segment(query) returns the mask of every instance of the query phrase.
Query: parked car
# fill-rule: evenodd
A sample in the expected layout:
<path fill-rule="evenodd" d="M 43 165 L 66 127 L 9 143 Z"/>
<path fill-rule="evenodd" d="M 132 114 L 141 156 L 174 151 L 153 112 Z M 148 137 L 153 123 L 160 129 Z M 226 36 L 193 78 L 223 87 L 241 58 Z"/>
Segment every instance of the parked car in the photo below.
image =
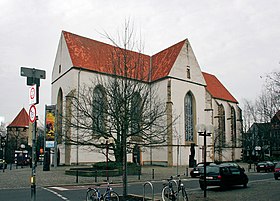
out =
<path fill-rule="evenodd" d="M 278 179 L 280 176 L 280 162 L 276 164 L 274 171 L 274 176 L 275 180 L 279 180 Z"/>
<path fill-rule="evenodd" d="M 0 169 L 6 168 L 5 169 L 7 168 L 7 164 L 4 159 L 0 159 Z"/>
<path fill-rule="evenodd" d="M 261 162 L 257 163 L 257 168 L 256 166 L 257 172 L 263 171 L 267 172 L 270 171 L 274 171 L 274 164 L 272 162 L 268 161 L 263 161 L 265 162 Z"/>
<path fill-rule="evenodd" d="M 245 173 L 244 169 L 235 166 L 229 165 L 224 165 L 219 164 L 221 165 L 210 165 L 206 167 L 206 186 L 204 183 L 204 173 L 200 176 L 199 180 L 200 188 L 203 190 L 207 188 L 207 186 L 219 186 L 223 188 L 235 185 L 243 185 L 243 187 L 247 187 L 248 182 L 248 178 L 246 174 Z"/>
<path fill-rule="evenodd" d="M 200 163 L 199 163 L 190 171 L 190 175 L 192 178 L 199 177 L 202 172 L 203 174 L 204 168 L 204 163 L 202 162 Z M 212 164 L 212 162 L 206 162 L 207 167 L 209 164 Z"/>

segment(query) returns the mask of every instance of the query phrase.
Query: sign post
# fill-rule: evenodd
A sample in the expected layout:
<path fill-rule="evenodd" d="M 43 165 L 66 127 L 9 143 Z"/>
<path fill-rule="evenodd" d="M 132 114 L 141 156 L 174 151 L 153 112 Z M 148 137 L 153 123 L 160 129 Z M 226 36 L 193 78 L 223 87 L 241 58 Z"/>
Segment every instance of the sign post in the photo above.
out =
<path fill-rule="evenodd" d="M 32 134 L 32 165 L 31 180 L 30 178 L 31 184 L 31 199 L 32 201 L 36 201 L 36 139 L 37 121 L 36 123 L 37 118 L 36 109 L 35 105 L 39 103 L 39 93 L 40 79 L 45 79 L 46 75 L 45 71 L 33 68 L 31 68 L 21 67 L 21 71 L 20 72 L 21 76 L 27 77 L 27 85 L 30 86 L 29 91 L 29 102 L 31 106 L 30 105 L 29 114 L 29 119 L 32 124 L 32 129 L 33 127 Z"/>

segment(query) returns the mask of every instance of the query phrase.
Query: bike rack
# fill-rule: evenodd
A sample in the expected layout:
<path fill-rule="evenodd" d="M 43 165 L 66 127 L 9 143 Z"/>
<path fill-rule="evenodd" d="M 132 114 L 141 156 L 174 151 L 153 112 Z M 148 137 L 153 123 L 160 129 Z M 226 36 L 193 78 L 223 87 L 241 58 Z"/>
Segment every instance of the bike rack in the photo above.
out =
<path fill-rule="evenodd" d="M 152 183 L 148 181 L 144 183 L 143 188 L 143 201 L 145 201 L 146 195 L 146 185 L 149 185 L 152 191 L 152 201 L 154 201 L 154 188 Z"/>

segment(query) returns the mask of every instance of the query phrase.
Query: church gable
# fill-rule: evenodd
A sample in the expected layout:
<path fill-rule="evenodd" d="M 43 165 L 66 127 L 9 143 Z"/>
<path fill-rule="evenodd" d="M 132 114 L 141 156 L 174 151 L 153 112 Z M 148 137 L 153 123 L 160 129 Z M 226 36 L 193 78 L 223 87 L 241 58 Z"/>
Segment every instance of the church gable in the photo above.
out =
<path fill-rule="evenodd" d="M 62 33 L 59 42 L 54 64 L 52 74 L 52 83 L 55 81 L 69 70 L 73 65 L 69 52 L 68 46 L 65 39 L 65 35 L 63 31 Z"/>
<path fill-rule="evenodd" d="M 168 76 L 182 48 L 185 42 L 185 40 L 184 40 L 152 56 L 152 71 L 151 69 L 152 75 L 152 81 L 154 81 L 160 79 L 160 78 Z"/>
<path fill-rule="evenodd" d="M 201 70 L 190 44 L 188 40 L 184 40 L 184 42 L 180 51 L 169 74 L 169 76 L 177 78 L 183 80 L 195 83 L 202 85 L 206 85 L 204 78 L 201 72 Z"/>

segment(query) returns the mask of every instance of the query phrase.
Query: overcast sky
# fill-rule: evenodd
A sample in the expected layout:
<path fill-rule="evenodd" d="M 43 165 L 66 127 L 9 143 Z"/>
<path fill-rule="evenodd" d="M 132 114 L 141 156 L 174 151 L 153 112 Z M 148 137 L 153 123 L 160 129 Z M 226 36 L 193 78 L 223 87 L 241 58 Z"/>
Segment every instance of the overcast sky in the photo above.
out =
<path fill-rule="evenodd" d="M 202 70 L 215 75 L 241 104 L 243 99 L 254 100 L 261 91 L 263 81 L 261 77 L 270 72 L 280 69 L 280 0 L 172 0 L 89 0 L 0 0 L 0 11 L 0 89 L 1 93 L 0 106 L 0 116 L 4 116 L 6 122 L 11 122 L 24 106 L 28 113 L 29 108 L 28 99 L 28 88 L 26 84 L 26 78 L 20 76 L 20 66 L 39 68 L 46 71 L 47 79 L 41 80 L 40 95 L 40 103 L 37 108 L 40 122 L 44 122 L 44 106 L 51 103 L 51 75 L 55 57 L 61 32 L 63 30 L 101 41 L 108 42 L 99 34 L 105 31 L 113 35 L 123 26 L 125 19 L 129 18 L 133 21 L 136 32 L 140 32 L 145 45 L 145 54 L 152 55 L 184 39 L 188 38 Z"/>

